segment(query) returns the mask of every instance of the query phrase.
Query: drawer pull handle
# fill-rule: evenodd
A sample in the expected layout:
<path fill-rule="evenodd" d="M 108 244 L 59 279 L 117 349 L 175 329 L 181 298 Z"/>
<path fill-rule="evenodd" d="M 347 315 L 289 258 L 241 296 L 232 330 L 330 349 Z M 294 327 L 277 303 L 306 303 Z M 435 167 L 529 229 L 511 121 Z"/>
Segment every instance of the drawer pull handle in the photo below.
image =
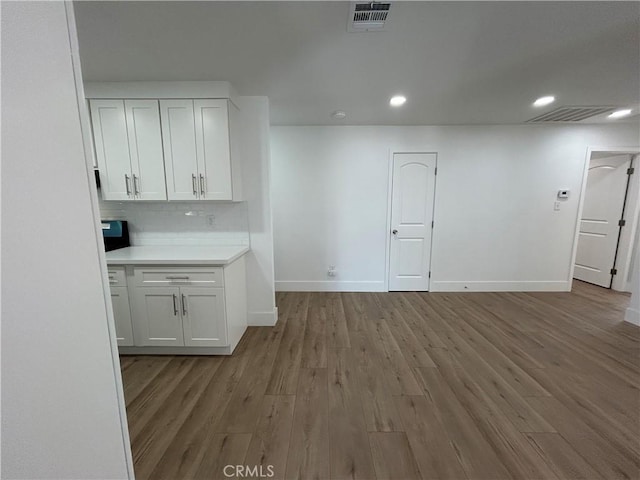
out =
<path fill-rule="evenodd" d="M 205 185 L 205 179 L 204 175 L 200 174 L 200 186 L 201 196 L 204 197 L 205 195 L 206 188 Z"/>
<path fill-rule="evenodd" d="M 177 301 L 177 295 L 175 294 L 173 294 L 173 302 L 174 312 L 174 316 L 177 316 L 178 312 Z"/>
<path fill-rule="evenodd" d="M 124 175 L 125 179 L 126 192 L 127 196 L 131 196 L 130 178 L 129 175 L 126 174 Z"/>
<path fill-rule="evenodd" d="M 189 276 L 166 276 L 166 279 L 171 280 L 189 280 Z"/>

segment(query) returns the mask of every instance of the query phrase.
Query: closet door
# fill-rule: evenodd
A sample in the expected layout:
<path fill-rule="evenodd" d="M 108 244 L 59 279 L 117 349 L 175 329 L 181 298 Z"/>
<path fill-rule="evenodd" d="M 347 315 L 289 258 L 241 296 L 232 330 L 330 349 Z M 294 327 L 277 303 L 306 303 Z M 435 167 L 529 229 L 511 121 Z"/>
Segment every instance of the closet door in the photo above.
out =
<path fill-rule="evenodd" d="M 129 147 L 132 167 L 132 190 L 136 199 L 145 200 L 167 200 L 162 139 L 158 100 L 125 100 L 125 107 Z"/>
<path fill-rule="evenodd" d="M 208 100 L 194 100 L 196 141 L 199 176 L 198 177 L 198 189 L 201 199 L 208 200 L 232 200 L 231 162 L 230 153 L 228 107 L 227 100 Z"/>
<path fill-rule="evenodd" d="M 98 166 L 100 174 L 101 191 L 104 200 L 128 200 L 133 199 L 132 173 L 125 110 L 123 100 L 90 100 L 90 107 L 94 141 Z"/>
<path fill-rule="evenodd" d="M 174 100 L 160 100 L 160 108 L 162 124 L 162 137 L 164 149 L 167 193 L 168 200 L 192 200 L 200 198 L 199 191 L 198 165 L 196 158 L 196 142 L 193 100 L 182 99 Z"/>

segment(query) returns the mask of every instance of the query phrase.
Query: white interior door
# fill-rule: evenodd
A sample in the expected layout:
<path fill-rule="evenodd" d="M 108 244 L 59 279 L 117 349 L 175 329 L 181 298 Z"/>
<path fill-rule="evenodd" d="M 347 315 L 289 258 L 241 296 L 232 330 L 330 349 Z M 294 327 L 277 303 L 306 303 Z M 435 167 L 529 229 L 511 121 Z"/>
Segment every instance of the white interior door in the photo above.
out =
<path fill-rule="evenodd" d="M 224 346 L 228 344 L 227 340 L 224 297 L 224 289 L 220 288 L 194 287 L 180 287 L 182 309 L 185 346 Z"/>
<path fill-rule="evenodd" d="M 162 123 L 162 138 L 164 146 L 167 194 L 169 200 L 192 200 L 200 198 L 197 181 L 198 177 L 193 100 L 185 99 L 177 99 L 173 100 L 160 100 L 160 107 Z"/>
<path fill-rule="evenodd" d="M 396 153 L 393 159 L 390 258 L 389 291 L 429 291 L 429 277 L 435 184 L 436 154 L 418 153 Z"/>
<path fill-rule="evenodd" d="M 232 194 L 230 148 L 228 110 L 227 100 L 203 99 L 205 100 L 194 100 L 194 105 L 196 132 L 196 143 L 199 173 L 198 184 L 201 198 L 209 200 L 232 200 Z"/>
<path fill-rule="evenodd" d="M 91 100 L 90 104 L 92 128 L 94 133 L 96 157 L 100 174 L 102 196 L 106 200 L 128 200 L 133 198 L 132 193 L 131 163 L 129 149 L 127 127 L 123 100 Z"/>
<path fill-rule="evenodd" d="M 135 197 L 142 200 L 167 200 L 160 118 L 158 100 L 125 100 L 125 108 L 127 123 L 128 139 L 131 159 L 133 182 L 133 189 Z"/>
<path fill-rule="evenodd" d="M 574 278 L 605 287 L 610 288 L 612 277 L 611 270 L 614 266 L 615 255 L 620 229 L 618 222 L 622 219 L 625 195 L 628 179 L 627 171 L 631 163 L 631 157 L 627 155 L 619 155 L 606 158 L 592 159 L 590 162 L 581 221 L 574 273 Z"/>

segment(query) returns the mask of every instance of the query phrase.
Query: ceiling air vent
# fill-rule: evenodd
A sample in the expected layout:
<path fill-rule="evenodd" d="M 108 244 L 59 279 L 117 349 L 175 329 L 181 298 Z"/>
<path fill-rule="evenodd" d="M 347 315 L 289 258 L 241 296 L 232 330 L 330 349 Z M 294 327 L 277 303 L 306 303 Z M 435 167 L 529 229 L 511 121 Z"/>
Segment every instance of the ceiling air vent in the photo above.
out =
<path fill-rule="evenodd" d="M 528 120 L 527 123 L 565 122 L 577 122 L 599 115 L 612 111 L 615 107 L 605 106 L 563 106 L 551 111 Z"/>
<path fill-rule="evenodd" d="M 352 32 L 356 32 L 379 31 L 384 30 L 391 4 L 388 2 L 351 2 L 348 25 L 347 31 Z"/>

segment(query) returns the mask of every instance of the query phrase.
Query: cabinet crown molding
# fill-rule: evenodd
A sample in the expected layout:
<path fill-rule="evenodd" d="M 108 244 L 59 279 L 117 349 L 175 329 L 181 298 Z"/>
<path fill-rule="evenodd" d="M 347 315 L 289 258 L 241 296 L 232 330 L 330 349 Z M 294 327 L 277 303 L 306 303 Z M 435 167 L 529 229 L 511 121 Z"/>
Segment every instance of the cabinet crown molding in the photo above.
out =
<path fill-rule="evenodd" d="M 132 82 L 84 82 L 85 99 L 157 99 L 184 98 L 197 99 L 201 98 L 214 99 L 230 99 L 237 107 L 237 93 L 229 81 L 136 81 Z"/>

